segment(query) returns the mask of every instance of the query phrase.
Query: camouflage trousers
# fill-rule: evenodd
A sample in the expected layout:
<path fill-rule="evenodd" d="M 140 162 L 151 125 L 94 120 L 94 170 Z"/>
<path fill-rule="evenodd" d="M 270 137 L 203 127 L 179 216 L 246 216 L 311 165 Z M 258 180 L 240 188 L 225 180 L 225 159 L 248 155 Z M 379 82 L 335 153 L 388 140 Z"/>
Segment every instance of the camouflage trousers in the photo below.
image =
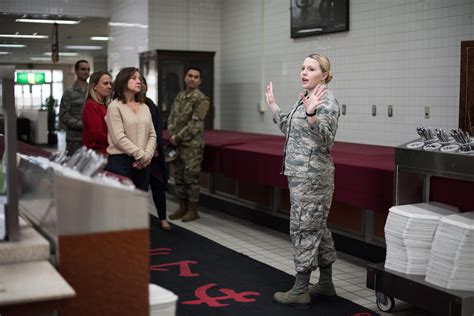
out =
<path fill-rule="evenodd" d="M 66 149 L 67 151 L 69 156 L 72 156 L 77 150 L 81 148 L 82 144 L 82 140 L 80 141 L 66 141 Z"/>
<path fill-rule="evenodd" d="M 66 150 L 68 151 L 68 155 L 71 156 L 79 149 L 81 148 L 82 144 L 82 129 L 81 131 L 71 130 L 67 130 L 66 133 Z"/>
<path fill-rule="evenodd" d="M 198 202 L 200 190 L 200 174 L 203 157 L 204 147 L 187 147 L 179 146 L 179 156 L 173 161 L 176 193 L 178 198 L 187 200 L 191 202 Z"/>
<path fill-rule="evenodd" d="M 297 272 L 304 272 L 313 271 L 322 266 L 326 266 L 336 261 L 336 253 L 331 233 L 327 226 L 327 219 L 331 204 L 334 187 L 333 175 L 329 174 L 318 179 L 293 177 L 288 177 L 290 196 L 291 209 L 290 216 L 290 235 L 293 243 L 294 259 L 295 268 Z"/>

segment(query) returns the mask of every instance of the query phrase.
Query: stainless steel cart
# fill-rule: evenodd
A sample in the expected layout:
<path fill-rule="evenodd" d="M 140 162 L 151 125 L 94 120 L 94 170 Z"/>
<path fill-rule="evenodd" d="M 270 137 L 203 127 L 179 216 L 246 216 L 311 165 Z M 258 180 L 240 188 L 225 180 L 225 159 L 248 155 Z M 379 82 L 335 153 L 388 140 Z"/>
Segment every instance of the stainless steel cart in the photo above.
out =
<path fill-rule="evenodd" d="M 445 316 L 474 316 L 474 291 L 458 291 L 442 288 L 424 281 L 424 276 L 408 275 L 384 268 L 384 263 L 367 265 L 367 287 L 376 291 L 376 304 L 381 311 L 388 312 L 394 308 L 396 298 L 419 307 L 436 315 Z M 430 176 L 437 176 L 474 182 L 474 155 L 457 152 L 425 151 L 421 146 L 417 148 L 408 148 L 407 145 L 414 142 L 410 142 L 396 148 L 395 155 L 395 170 L 394 205 L 398 205 L 428 202 L 430 195 Z"/>
<path fill-rule="evenodd" d="M 426 282 L 424 280 L 424 276 L 416 275 L 408 275 L 384 268 L 384 263 L 370 264 L 367 267 L 367 287 L 376 291 L 376 304 L 381 311 L 390 312 L 394 307 L 396 298 L 419 307 L 435 315 L 444 316 L 472 316 L 474 312 L 474 291 L 466 291 L 448 290 Z"/>

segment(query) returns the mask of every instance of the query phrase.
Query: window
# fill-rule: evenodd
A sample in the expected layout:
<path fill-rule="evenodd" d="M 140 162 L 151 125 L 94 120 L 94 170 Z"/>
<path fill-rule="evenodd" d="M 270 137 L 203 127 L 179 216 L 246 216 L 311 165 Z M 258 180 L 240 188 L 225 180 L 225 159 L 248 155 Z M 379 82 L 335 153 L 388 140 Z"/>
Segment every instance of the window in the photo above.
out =
<path fill-rule="evenodd" d="M 39 69 L 31 70 L 23 70 L 19 69 L 15 71 L 15 81 L 18 73 L 44 73 L 45 83 L 41 84 L 23 84 L 15 83 L 15 101 L 17 109 L 26 108 L 40 108 L 45 103 L 45 99 L 51 95 L 55 99 L 59 101 L 63 93 L 63 70 L 43 70 Z"/>

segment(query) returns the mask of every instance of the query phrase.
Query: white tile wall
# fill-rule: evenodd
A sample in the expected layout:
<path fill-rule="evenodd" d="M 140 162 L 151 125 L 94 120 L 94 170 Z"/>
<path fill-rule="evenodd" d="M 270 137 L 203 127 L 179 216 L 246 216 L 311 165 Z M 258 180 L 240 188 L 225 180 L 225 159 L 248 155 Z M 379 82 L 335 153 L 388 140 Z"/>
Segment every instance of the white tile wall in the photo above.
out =
<path fill-rule="evenodd" d="M 113 1 L 111 8 L 110 22 L 126 23 L 130 26 L 110 26 L 110 38 L 108 48 L 108 69 L 114 77 L 119 72 L 121 68 L 128 67 L 139 67 L 139 52 L 148 51 L 148 33 L 149 29 L 148 20 L 148 1 L 122 0 Z"/>
<path fill-rule="evenodd" d="M 219 71 L 220 59 L 221 10 L 223 10 L 223 6 L 221 0 L 176 0 L 172 1 L 164 0 L 154 0 L 149 2 L 149 46 L 150 50 L 158 49 L 163 50 L 216 51 L 215 60 L 215 71 L 214 76 L 215 88 L 213 97 L 215 110 L 215 128 L 221 128 L 220 112 L 221 108 L 220 102 L 221 98 L 220 80 L 221 76 Z"/>
<path fill-rule="evenodd" d="M 262 1 L 243 0 L 241 1 L 225 1 L 222 12 L 221 37 L 221 73 L 222 77 L 221 92 L 221 125 L 223 129 L 261 132 L 265 125 L 258 111 L 258 106 L 261 101 L 262 92 L 261 71 L 269 68 L 263 68 L 265 60 L 271 60 L 273 54 L 262 54 L 262 50 L 267 42 L 262 40 L 264 30 L 262 16 Z"/>
<path fill-rule="evenodd" d="M 53 14 L 71 16 L 106 17 L 109 17 L 109 11 L 111 0 L 82 0 L 78 1 L 66 0 L 2 0 L 0 3 L 0 12 L 11 13 L 26 13 L 49 14 Z"/>
<path fill-rule="evenodd" d="M 150 29 L 149 36 L 150 48 L 157 49 L 182 50 L 207 51 L 217 51 L 219 47 L 221 1 L 217 0 L 177 0 L 173 1 L 159 0 L 149 2 L 149 13 Z"/>
<path fill-rule="evenodd" d="M 216 51 L 215 86 L 216 128 L 279 134 L 268 110 L 262 114 L 257 110 L 263 99 L 263 89 L 269 80 L 273 81 L 277 100 L 282 108 L 288 109 L 295 100 L 300 90 L 298 77 L 300 64 L 307 54 L 318 51 L 329 56 L 333 64 L 334 80 L 330 85 L 341 104 L 347 104 L 347 115 L 341 116 L 337 140 L 386 145 L 398 145 L 416 138 L 415 127 L 421 125 L 446 128 L 457 127 L 459 102 L 460 42 L 474 38 L 474 0 L 352 0 L 350 10 L 350 31 L 296 39 L 290 39 L 290 1 L 286 0 L 148 0 L 133 1 L 85 0 L 79 2 L 52 0 L 36 1 L 28 0 L 5 0 L 0 3 L 0 12 L 54 12 L 71 15 L 110 16 L 111 20 L 149 25 L 149 29 L 137 28 L 110 27 L 110 33 L 113 39 L 109 44 L 109 68 L 114 74 L 123 66 L 138 66 L 138 52 L 153 49 Z M 431 105 L 431 119 L 424 119 L 424 108 Z M 388 104 L 394 105 L 394 118 L 387 117 Z M 378 116 L 371 117 L 371 104 L 377 104 Z"/>
<path fill-rule="evenodd" d="M 473 39 L 474 29 L 472 18 L 474 11 L 474 2 L 470 0 L 433 0 L 429 1 L 409 0 L 367 0 L 351 1 L 350 16 L 350 31 L 297 39 L 290 39 L 290 23 L 289 0 L 264 0 L 263 29 L 261 15 L 261 2 L 248 0 L 238 1 L 227 0 L 223 2 L 221 37 L 221 128 L 272 133 L 279 133 L 272 123 L 269 111 L 262 115 L 257 112 L 256 105 L 262 98 L 262 82 L 273 81 L 277 100 L 281 107 L 287 109 L 294 101 L 300 90 L 298 82 L 299 65 L 307 54 L 318 51 L 329 56 L 333 64 L 334 79 L 330 86 L 341 103 L 347 104 L 347 116 L 341 116 L 337 140 L 344 141 L 388 145 L 397 145 L 416 138 L 415 126 L 420 125 L 446 128 L 457 127 L 459 100 L 459 83 L 460 41 Z M 424 105 L 431 105 L 431 119 L 424 119 Z M 390 103 L 394 106 L 394 118 L 387 117 L 387 108 Z M 372 104 L 377 104 L 378 115 L 372 118 L 370 109 Z M 263 74 L 259 71 L 264 64 Z"/>

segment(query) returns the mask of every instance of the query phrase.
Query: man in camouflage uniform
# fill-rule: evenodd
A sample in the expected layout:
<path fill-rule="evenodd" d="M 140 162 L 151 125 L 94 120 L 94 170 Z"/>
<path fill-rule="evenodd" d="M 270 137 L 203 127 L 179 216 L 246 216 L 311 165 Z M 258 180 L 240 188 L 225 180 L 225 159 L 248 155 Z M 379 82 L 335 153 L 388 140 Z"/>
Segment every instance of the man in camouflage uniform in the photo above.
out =
<path fill-rule="evenodd" d="M 179 156 L 173 161 L 174 167 L 174 174 L 176 193 L 179 200 L 179 208 L 168 217 L 173 220 L 181 218 L 184 222 L 195 220 L 199 218 L 197 207 L 199 198 L 200 186 L 199 178 L 201 169 L 201 164 L 203 159 L 204 145 L 203 135 L 204 133 L 204 120 L 209 107 L 209 98 L 202 93 L 199 89 L 201 82 L 201 71 L 197 68 L 192 67 L 187 70 L 184 80 L 186 86 L 186 90 L 179 93 L 175 99 L 168 118 L 168 128 L 170 143 L 178 148 Z"/>
<path fill-rule="evenodd" d="M 332 281 L 332 265 L 336 259 L 336 253 L 331 233 L 327 227 L 327 220 L 331 204 L 334 187 L 334 166 L 330 152 L 333 145 L 338 123 L 339 113 L 339 105 L 333 94 L 327 88 L 325 84 L 331 80 L 332 75 L 329 69 L 329 61 L 324 56 L 315 54 L 305 59 L 302 68 L 301 75 L 303 87 L 307 90 L 306 94 L 302 95 L 289 113 L 283 113 L 274 100 L 272 84 L 267 87 L 266 97 L 267 103 L 273 114 L 273 120 L 286 136 L 284 152 L 283 174 L 288 177 L 291 209 L 290 214 L 290 234 L 293 246 L 295 269 L 297 273 L 294 286 L 286 292 L 276 292 L 273 297 L 276 302 L 298 308 L 305 309 L 311 307 L 310 294 L 319 294 L 331 296 L 336 294 L 334 285 Z M 320 268 L 320 279 L 316 285 L 309 286 L 311 272 Z"/>
<path fill-rule="evenodd" d="M 66 89 L 63 94 L 60 104 L 59 120 L 61 129 L 66 129 L 66 149 L 69 155 L 74 154 L 76 150 L 80 148 L 82 144 L 82 131 L 83 127 L 82 118 L 83 105 L 84 105 L 87 93 L 87 81 L 90 71 L 90 64 L 85 60 L 80 60 L 76 62 L 75 67 L 76 80 L 71 88 Z"/>

